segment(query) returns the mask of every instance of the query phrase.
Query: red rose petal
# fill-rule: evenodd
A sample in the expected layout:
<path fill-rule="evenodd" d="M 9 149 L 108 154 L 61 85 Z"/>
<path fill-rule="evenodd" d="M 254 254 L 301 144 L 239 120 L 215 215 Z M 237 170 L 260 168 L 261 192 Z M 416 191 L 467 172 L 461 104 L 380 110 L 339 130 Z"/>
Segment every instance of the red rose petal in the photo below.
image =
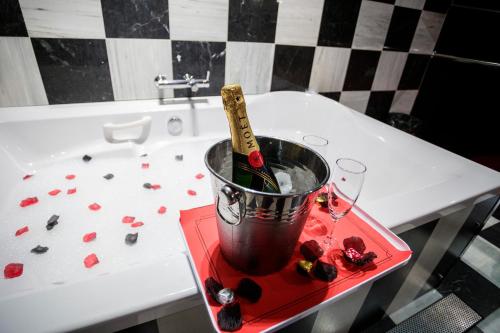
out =
<path fill-rule="evenodd" d="M 15 236 L 19 236 L 23 234 L 24 233 L 28 232 L 29 230 L 28 226 L 25 226 L 21 228 L 16 231 Z"/>
<path fill-rule="evenodd" d="M 47 193 L 50 194 L 48 195 L 54 196 L 58 195 L 61 191 L 62 190 L 56 189 L 53 190 Z"/>
<path fill-rule="evenodd" d="M 160 189 L 161 187 L 161 185 L 157 184 L 153 184 L 152 186 L 151 184 L 151 189 L 156 190 Z"/>
<path fill-rule="evenodd" d="M 188 195 L 192 196 L 196 196 L 197 195 L 196 191 L 190 189 L 187 191 Z"/>
<path fill-rule="evenodd" d="M 21 263 L 8 263 L 4 268 L 4 277 L 7 279 L 15 278 L 20 276 L 23 272 L 23 264 Z"/>
<path fill-rule="evenodd" d="M 101 207 L 99 204 L 95 203 L 92 204 L 87 207 L 91 210 L 96 211 L 102 208 Z"/>
<path fill-rule="evenodd" d="M 73 189 L 68 189 L 67 192 L 68 196 L 69 195 L 76 193 L 77 189 L 76 191 L 76 188 L 71 188 Z"/>
<path fill-rule="evenodd" d="M 122 223 L 133 223 L 135 219 L 135 217 L 131 216 L 124 216 L 122 219 Z"/>
<path fill-rule="evenodd" d="M 160 214 L 165 214 L 167 210 L 168 209 L 164 206 L 160 206 L 157 212 Z"/>
<path fill-rule="evenodd" d="M 83 236 L 83 242 L 89 242 L 95 239 L 96 237 L 96 232 L 90 232 L 92 233 L 88 233 Z"/>
<path fill-rule="evenodd" d="M 20 206 L 23 207 L 29 206 L 37 203 L 38 201 L 37 197 L 29 197 L 25 199 L 24 199 L 20 202 Z"/>
<path fill-rule="evenodd" d="M 142 163 L 141 167 L 143 168 L 141 169 L 148 169 L 149 167 L 149 163 Z"/>
<path fill-rule="evenodd" d="M 204 178 L 204 174 L 200 173 L 199 173 L 196 175 L 195 176 L 196 179 L 200 179 Z"/>
<path fill-rule="evenodd" d="M 23 179 L 24 180 L 26 180 L 32 177 L 34 175 L 30 174 L 28 174 L 24 176 Z"/>
<path fill-rule="evenodd" d="M 65 178 L 69 180 L 71 180 L 75 178 L 76 176 L 73 174 L 69 174 L 68 176 L 67 174 Z"/>
<path fill-rule="evenodd" d="M 136 228 L 141 226 L 145 224 L 142 222 L 136 222 L 132 224 L 131 223 L 131 227 Z"/>
<path fill-rule="evenodd" d="M 99 263 L 99 261 L 97 257 L 94 253 L 91 254 L 84 258 L 84 264 L 86 268 L 90 268 Z"/>

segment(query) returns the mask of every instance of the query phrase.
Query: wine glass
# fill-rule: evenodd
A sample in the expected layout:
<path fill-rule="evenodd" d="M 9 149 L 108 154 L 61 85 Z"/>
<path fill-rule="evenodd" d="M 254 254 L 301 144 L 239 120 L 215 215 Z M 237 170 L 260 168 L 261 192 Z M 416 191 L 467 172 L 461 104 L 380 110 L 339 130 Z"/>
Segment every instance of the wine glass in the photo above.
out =
<path fill-rule="evenodd" d="M 333 221 L 332 227 L 324 242 L 328 249 L 338 247 L 337 242 L 333 235 L 336 223 L 349 212 L 355 203 L 361 191 L 363 185 L 366 172 L 366 166 L 362 163 L 356 160 L 348 158 L 338 158 L 334 167 L 332 180 L 328 186 L 328 207 L 330 215 Z"/>

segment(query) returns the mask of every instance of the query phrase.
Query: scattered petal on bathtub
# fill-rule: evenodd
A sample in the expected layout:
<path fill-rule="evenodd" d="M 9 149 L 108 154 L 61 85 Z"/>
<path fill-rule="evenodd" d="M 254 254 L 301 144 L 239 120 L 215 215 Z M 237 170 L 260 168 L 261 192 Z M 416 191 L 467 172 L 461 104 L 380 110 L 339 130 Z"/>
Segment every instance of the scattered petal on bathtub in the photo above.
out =
<path fill-rule="evenodd" d="M 92 159 L 92 157 L 88 155 L 84 155 L 82 158 L 83 161 L 88 162 Z"/>
<path fill-rule="evenodd" d="M 140 227 L 144 225 L 144 223 L 139 221 L 139 222 L 132 223 L 131 226 L 131 227 L 135 228 Z"/>
<path fill-rule="evenodd" d="M 25 199 L 24 199 L 20 202 L 20 206 L 22 207 L 26 207 L 37 203 L 38 201 L 37 197 L 29 197 Z"/>
<path fill-rule="evenodd" d="M 59 216 L 54 214 L 54 215 L 51 216 L 47 222 L 46 228 L 47 230 L 51 230 L 55 227 L 54 226 L 58 224 L 58 222 Z"/>
<path fill-rule="evenodd" d="M 143 168 L 141 169 L 148 169 L 149 167 L 149 163 L 142 163 L 141 167 Z"/>
<path fill-rule="evenodd" d="M 32 177 L 34 175 L 30 174 L 28 174 L 24 176 L 23 179 L 24 180 L 26 180 Z"/>
<path fill-rule="evenodd" d="M 135 217 L 131 216 L 124 216 L 122 219 L 122 223 L 133 223 L 135 219 Z"/>
<path fill-rule="evenodd" d="M 99 204 L 95 203 L 92 204 L 87 207 L 91 210 L 96 211 L 102 208 L 101 207 Z"/>
<path fill-rule="evenodd" d="M 151 189 L 156 190 L 160 189 L 161 187 L 161 185 L 157 184 L 153 184 L 152 186 L 151 184 Z"/>
<path fill-rule="evenodd" d="M 32 251 L 29 252 L 37 254 L 42 254 L 48 251 L 49 249 L 49 247 L 38 245 L 34 248 L 30 250 Z"/>
<path fill-rule="evenodd" d="M 132 245 L 136 243 L 138 238 L 138 233 L 130 233 L 126 235 L 125 239 L 125 243 L 128 245 Z"/>
<path fill-rule="evenodd" d="M 83 242 L 89 242 L 95 239 L 96 237 L 96 232 L 90 232 L 92 233 L 88 233 L 83 236 Z"/>
<path fill-rule="evenodd" d="M 114 176 L 112 173 L 109 173 L 105 175 L 102 177 L 108 180 L 110 180 L 115 177 Z"/>
<path fill-rule="evenodd" d="M 69 195 L 76 193 L 77 189 L 76 191 L 76 188 L 71 188 L 73 189 L 68 189 L 67 192 L 68 196 Z"/>
<path fill-rule="evenodd" d="M 197 174 L 196 174 L 195 178 L 197 179 L 201 179 L 205 177 L 203 173 L 199 173 Z"/>
<path fill-rule="evenodd" d="M 168 209 L 164 206 L 160 206 L 157 212 L 160 214 L 165 214 L 167 210 Z"/>
<path fill-rule="evenodd" d="M 152 185 L 149 183 L 144 183 L 143 186 L 143 188 L 147 189 L 151 189 Z"/>
<path fill-rule="evenodd" d="M 23 274 L 23 264 L 21 263 L 8 263 L 4 268 L 4 275 L 5 279 L 9 279 L 18 277 Z"/>
<path fill-rule="evenodd" d="M 29 230 L 28 226 L 25 226 L 21 228 L 16 231 L 15 234 L 16 237 L 21 235 L 29 231 Z"/>
<path fill-rule="evenodd" d="M 147 157 L 148 155 L 149 154 L 145 153 L 141 155 L 139 156 L 141 157 Z"/>
<path fill-rule="evenodd" d="M 197 194 L 197 192 L 193 190 L 190 189 L 187 191 L 188 195 L 192 196 L 196 196 Z"/>
<path fill-rule="evenodd" d="M 48 195 L 54 196 L 58 195 L 61 191 L 62 190 L 56 189 L 53 190 L 47 193 L 50 194 Z"/>
<path fill-rule="evenodd" d="M 84 264 L 86 268 L 90 268 L 99 263 L 99 261 L 96 255 L 96 254 L 93 253 L 84 258 Z"/>
<path fill-rule="evenodd" d="M 64 177 L 68 180 L 72 180 L 75 179 L 76 176 L 73 174 L 69 174 Z"/>

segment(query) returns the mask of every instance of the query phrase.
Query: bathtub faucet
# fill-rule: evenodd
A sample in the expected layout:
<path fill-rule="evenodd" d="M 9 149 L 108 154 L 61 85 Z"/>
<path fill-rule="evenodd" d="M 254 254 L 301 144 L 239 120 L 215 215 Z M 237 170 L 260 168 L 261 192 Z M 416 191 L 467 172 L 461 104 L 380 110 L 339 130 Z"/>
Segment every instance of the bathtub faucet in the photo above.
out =
<path fill-rule="evenodd" d="M 210 87 L 210 80 L 209 82 L 210 75 L 210 71 L 207 71 L 206 78 L 204 79 L 196 79 L 188 73 L 185 74 L 181 80 L 168 80 L 166 76 L 161 74 L 157 75 L 154 81 L 158 89 L 173 88 L 171 89 L 184 88 L 190 88 L 192 92 L 196 92 L 200 88 L 206 88 Z"/>

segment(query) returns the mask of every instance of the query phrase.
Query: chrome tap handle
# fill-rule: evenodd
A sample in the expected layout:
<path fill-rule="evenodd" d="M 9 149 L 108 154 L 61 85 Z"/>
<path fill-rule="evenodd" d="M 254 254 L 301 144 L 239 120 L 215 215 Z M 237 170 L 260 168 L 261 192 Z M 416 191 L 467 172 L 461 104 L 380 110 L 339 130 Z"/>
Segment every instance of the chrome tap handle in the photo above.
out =
<path fill-rule="evenodd" d="M 190 88 L 194 93 L 200 88 L 208 88 L 210 85 L 209 77 L 210 79 L 210 71 L 207 71 L 206 79 L 196 79 L 191 75 L 187 72 L 183 77 L 183 79 L 177 80 L 168 80 L 166 76 L 161 74 L 157 75 L 154 80 L 155 84 L 159 89 L 170 88 L 176 89 L 177 88 Z"/>

